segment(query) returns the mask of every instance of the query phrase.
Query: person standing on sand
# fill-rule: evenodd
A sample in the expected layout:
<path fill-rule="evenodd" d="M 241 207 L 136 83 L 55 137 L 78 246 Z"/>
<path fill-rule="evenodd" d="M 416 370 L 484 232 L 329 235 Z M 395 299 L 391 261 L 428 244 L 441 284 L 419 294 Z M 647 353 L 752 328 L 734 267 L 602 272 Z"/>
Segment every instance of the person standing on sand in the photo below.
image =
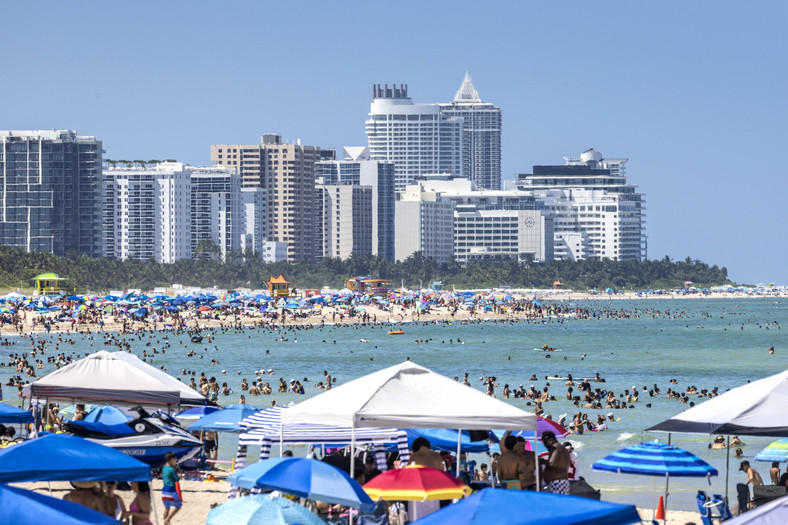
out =
<path fill-rule="evenodd" d="M 751 484 L 755 487 L 756 486 L 763 486 L 764 484 L 761 476 L 755 469 L 751 467 L 749 461 L 745 460 L 740 463 L 740 470 L 746 473 L 748 478 L 746 484 Z"/>
<path fill-rule="evenodd" d="M 177 461 L 175 454 L 169 452 L 164 455 L 166 464 L 162 470 L 162 479 L 163 483 L 162 494 L 162 499 L 165 510 L 163 515 L 164 521 L 164 525 L 170 525 L 170 520 L 178 513 L 182 506 L 181 496 L 177 486 L 179 478 L 175 468 Z"/>
<path fill-rule="evenodd" d="M 151 508 L 150 487 L 148 482 L 131 482 L 131 487 L 135 494 L 135 496 L 127 511 L 126 515 L 131 517 L 131 525 L 153 525 L 150 519 Z"/>
<path fill-rule="evenodd" d="M 409 464 L 421 465 L 431 467 L 440 470 L 444 470 L 444 464 L 441 458 L 440 454 L 430 449 L 431 444 L 426 438 L 420 437 L 415 439 L 412 445 L 412 451 Z"/>

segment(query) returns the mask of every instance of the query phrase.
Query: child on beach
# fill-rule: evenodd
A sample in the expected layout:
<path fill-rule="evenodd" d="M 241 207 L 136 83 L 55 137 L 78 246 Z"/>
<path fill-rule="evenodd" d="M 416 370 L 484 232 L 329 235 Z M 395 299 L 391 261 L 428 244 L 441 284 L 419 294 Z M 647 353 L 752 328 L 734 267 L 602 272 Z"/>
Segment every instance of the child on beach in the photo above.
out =
<path fill-rule="evenodd" d="M 164 508 L 163 521 L 164 525 L 170 525 L 170 521 L 178 512 L 182 506 L 182 501 L 178 485 L 179 478 L 175 466 L 177 463 L 177 458 L 174 453 L 169 452 L 164 455 L 166 464 L 162 470 L 162 478 L 163 482 L 162 495 L 162 499 Z"/>

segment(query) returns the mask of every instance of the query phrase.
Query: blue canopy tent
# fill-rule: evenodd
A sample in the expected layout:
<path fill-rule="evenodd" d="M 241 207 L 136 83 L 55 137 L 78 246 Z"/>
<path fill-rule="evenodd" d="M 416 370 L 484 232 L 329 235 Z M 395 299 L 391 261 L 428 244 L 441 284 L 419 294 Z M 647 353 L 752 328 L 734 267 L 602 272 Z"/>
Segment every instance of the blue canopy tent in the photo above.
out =
<path fill-rule="evenodd" d="M 4 424 L 8 423 L 12 424 L 23 423 L 32 423 L 34 420 L 32 414 L 28 411 L 22 410 L 0 402 L 0 423 Z"/>
<path fill-rule="evenodd" d="M 449 523 L 456 525 L 479 525 L 493 523 L 505 523 L 509 525 L 625 525 L 642 522 L 634 505 L 624 505 L 571 496 L 529 491 L 511 491 L 503 489 L 487 488 L 414 522 L 420 525 L 435 525 Z"/>
<path fill-rule="evenodd" d="M 188 430 L 193 431 L 233 432 L 238 433 L 246 429 L 239 425 L 240 421 L 253 415 L 262 409 L 254 406 L 242 404 L 231 404 L 222 409 L 206 415 L 197 421 L 188 426 Z"/>
<path fill-rule="evenodd" d="M 412 448 L 413 442 L 419 437 L 425 437 L 430 443 L 430 448 L 434 450 L 453 452 L 457 452 L 457 431 L 452 429 L 405 429 L 408 441 L 408 446 Z M 471 441 L 468 430 L 463 430 L 461 435 L 460 452 L 477 453 L 486 453 L 489 449 L 489 444 L 485 441 Z"/>
<path fill-rule="evenodd" d="M 151 479 L 150 466 L 134 458 L 108 447 L 74 436 L 63 434 L 48 434 L 42 437 L 34 439 L 0 450 L 0 483 L 43 481 L 147 481 Z"/>
<path fill-rule="evenodd" d="M 220 410 L 220 409 L 216 407 L 206 406 L 202 406 L 198 407 L 194 407 L 183 411 L 175 415 L 176 418 L 183 419 L 198 419 L 204 416 Z"/>
<path fill-rule="evenodd" d="M 121 523 L 111 517 L 82 505 L 59 499 L 16 487 L 0 484 L 0 508 L 5 516 L 9 517 L 13 516 L 13 523 L 49 523 L 61 525 L 115 525 Z"/>

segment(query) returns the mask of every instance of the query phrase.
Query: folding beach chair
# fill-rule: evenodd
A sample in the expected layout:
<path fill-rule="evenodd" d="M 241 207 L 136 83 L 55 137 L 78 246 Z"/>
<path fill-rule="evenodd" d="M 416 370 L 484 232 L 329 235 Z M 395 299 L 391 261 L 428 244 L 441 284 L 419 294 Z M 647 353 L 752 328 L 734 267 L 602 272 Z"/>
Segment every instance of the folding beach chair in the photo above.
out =
<path fill-rule="evenodd" d="M 709 506 L 710 501 L 707 495 L 704 491 L 700 490 L 699 489 L 696 499 L 702 525 L 713 525 L 712 518 L 712 512 L 710 504 Z"/>

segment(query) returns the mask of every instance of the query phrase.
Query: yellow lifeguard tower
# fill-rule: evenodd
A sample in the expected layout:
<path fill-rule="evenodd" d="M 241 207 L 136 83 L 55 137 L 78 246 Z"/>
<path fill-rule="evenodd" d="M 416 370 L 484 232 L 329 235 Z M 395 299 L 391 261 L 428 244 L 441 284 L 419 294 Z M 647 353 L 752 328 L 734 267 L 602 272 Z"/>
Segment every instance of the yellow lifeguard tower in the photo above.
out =
<path fill-rule="evenodd" d="M 68 279 L 66 278 L 62 278 L 54 273 L 44 273 L 39 275 L 38 275 L 32 279 L 35 283 L 35 295 L 59 295 L 62 293 L 60 285 L 60 282 Z"/>
<path fill-rule="evenodd" d="M 553 284 L 553 289 L 561 289 L 562 285 L 562 284 L 559 280 L 555 280 Z"/>
<path fill-rule="evenodd" d="M 270 276 L 269 280 L 264 282 L 269 292 L 269 294 L 273 299 L 290 296 L 291 292 L 290 285 L 295 284 L 294 282 L 290 282 L 285 279 L 281 273 L 278 277 Z"/>

